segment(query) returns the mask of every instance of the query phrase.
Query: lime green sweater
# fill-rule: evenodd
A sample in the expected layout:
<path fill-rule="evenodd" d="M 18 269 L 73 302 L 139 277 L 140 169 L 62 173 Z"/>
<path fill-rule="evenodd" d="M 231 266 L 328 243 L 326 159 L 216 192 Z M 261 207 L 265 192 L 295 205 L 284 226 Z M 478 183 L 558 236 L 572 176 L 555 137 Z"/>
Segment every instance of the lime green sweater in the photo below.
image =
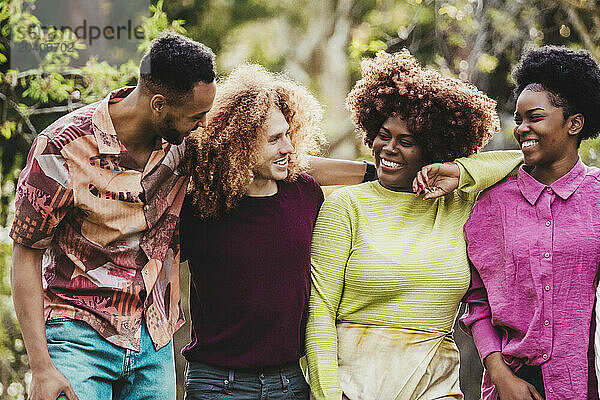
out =
<path fill-rule="evenodd" d="M 506 152 L 489 152 L 457 160 L 461 171 L 459 190 L 440 198 L 426 201 L 410 193 L 389 191 L 376 181 L 338 189 L 329 196 L 321 208 L 314 230 L 312 248 L 311 294 L 306 343 L 311 389 L 316 399 L 340 399 L 342 394 L 338 379 L 336 322 L 346 322 L 421 329 L 431 331 L 449 332 L 452 328 L 459 304 L 469 285 L 470 275 L 462 229 L 479 191 L 492 185 L 517 168 L 523 158 L 520 151 Z"/>

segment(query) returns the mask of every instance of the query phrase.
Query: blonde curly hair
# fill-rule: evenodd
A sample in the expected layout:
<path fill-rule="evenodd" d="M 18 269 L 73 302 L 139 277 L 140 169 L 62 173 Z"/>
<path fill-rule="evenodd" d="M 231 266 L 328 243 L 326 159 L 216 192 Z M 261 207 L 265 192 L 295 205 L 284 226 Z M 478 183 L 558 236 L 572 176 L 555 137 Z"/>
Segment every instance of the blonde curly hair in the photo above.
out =
<path fill-rule="evenodd" d="M 295 150 L 289 157 L 287 182 L 295 180 L 299 173 L 306 170 L 307 164 L 305 155 L 313 153 L 325 142 L 320 126 L 322 118 L 322 106 L 306 89 L 281 74 L 271 73 L 259 65 L 248 64 L 236 67 L 228 77 L 218 83 L 214 104 L 207 116 L 207 128 L 195 130 L 186 140 L 186 155 L 183 163 L 184 171 L 191 175 L 191 182 L 187 189 L 197 216 L 204 218 L 218 219 L 226 212 L 234 208 L 245 194 L 253 178 L 253 170 L 257 163 L 259 152 L 267 135 L 263 125 L 271 108 L 279 108 L 289 125 L 290 139 Z"/>
<path fill-rule="evenodd" d="M 346 103 L 355 124 L 362 135 L 365 144 L 371 147 L 384 121 L 389 117 L 398 116 L 404 120 L 420 146 L 426 163 L 449 161 L 476 153 L 500 128 L 499 119 L 496 112 L 496 102 L 471 84 L 455 79 L 443 76 L 434 70 L 422 68 L 408 50 L 404 49 L 396 53 L 378 52 L 374 59 L 364 59 L 361 65 L 363 77 L 356 84 L 347 97 Z"/>

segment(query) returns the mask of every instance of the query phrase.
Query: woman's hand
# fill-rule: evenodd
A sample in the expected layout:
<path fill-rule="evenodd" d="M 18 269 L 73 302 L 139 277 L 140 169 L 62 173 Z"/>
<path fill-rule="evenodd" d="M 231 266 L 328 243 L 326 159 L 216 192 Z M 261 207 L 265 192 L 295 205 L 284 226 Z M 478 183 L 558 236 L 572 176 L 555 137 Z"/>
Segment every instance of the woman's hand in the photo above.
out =
<path fill-rule="evenodd" d="M 437 198 L 453 191 L 458 188 L 460 174 L 460 170 L 457 164 L 453 162 L 437 163 L 424 166 L 417 174 L 413 182 L 413 191 L 417 195 L 425 192 L 424 200 Z"/>
<path fill-rule="evenodd" d="M 491 379 L 497 390 L 500 400 L 543 400 L 543 398 L 537 391 L 534 386 L 516 376 L 504 361 L 500 352 L 494 352 L 487 356 L 484 361 L 487 370 L 488 370 Z"/>

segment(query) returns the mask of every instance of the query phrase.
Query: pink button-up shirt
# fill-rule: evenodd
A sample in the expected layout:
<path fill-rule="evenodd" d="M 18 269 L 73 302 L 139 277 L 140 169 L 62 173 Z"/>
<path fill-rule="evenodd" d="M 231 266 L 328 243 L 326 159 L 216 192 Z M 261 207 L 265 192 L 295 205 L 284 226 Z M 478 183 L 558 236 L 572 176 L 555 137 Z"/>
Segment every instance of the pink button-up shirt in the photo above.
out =
<path fill-rule="evenodd" d="M 472 282 L 466 297 L 468 309 L 461 323 L 473 336 L 482 360 L 492 352 L 501 351 L 507 363 L 514 369 L 524 364 L 541 366 L 547 399 L 585 399 L 588 395 L 588 351 L 594 294 L 594 277 L 600 261 L 600 170 L 587 167 L 579 160 L 570 172 L 549 186 L 538 182 L 521 167 L 517 176 L 508 179 L 483 193 L 477 201 L 472 214 L 464 227 L 468 255 L 472 263 Z M 482 399 L 497 399 L 497 394 L 486 371 L 482 385 Z"/>

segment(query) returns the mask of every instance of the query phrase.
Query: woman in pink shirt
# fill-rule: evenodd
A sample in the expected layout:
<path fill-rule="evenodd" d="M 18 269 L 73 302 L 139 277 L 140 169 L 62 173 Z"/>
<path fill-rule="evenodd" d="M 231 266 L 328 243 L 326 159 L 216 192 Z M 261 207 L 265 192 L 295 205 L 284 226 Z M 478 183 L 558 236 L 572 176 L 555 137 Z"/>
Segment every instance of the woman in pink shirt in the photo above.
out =
<path fill-rule="evenodd" d="M 513 72 L 517 96 L 514 135 L 523 151 L 524 163 L 516 177 L 510 177 L 482 194 L 464 228 L 469 259 L 472 263 L 472 282 L 466 297 L 468 311 L 460 322 L 473 336 L 485 368 L 482 389 L 482 399 L 582 399 L 599 398 L 593 372 L 588 374 L 588 351 L 590 343 L 590 325 L 594 302 L 594 279 L 600 259 L 600 170 L 583 165 L 577 152 L 581 141 L 598 136 L 600 129 L 600 69 L 588 52 L 556 47 L 544 47 L 529 52 Z"/>

